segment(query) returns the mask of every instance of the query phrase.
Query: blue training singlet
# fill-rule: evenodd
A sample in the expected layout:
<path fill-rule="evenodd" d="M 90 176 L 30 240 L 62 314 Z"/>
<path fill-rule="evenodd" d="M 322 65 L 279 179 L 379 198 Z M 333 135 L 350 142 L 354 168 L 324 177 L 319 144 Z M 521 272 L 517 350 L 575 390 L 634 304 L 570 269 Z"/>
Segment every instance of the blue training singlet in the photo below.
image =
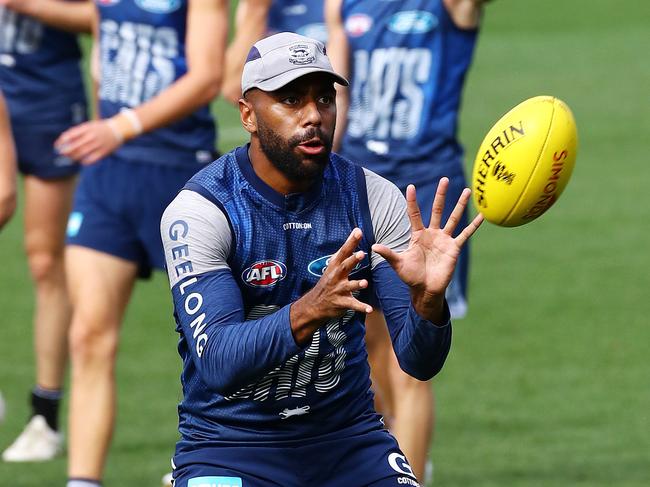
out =
<path fill-rule="evenodd" d="M 101 77 L 99 94 L 101 118 L 112 117 L 125 107 L 135 107 L 155 97 L 188 71 L 185 41 L 188 0 L 96 0 L 100 15 L 100 55 Z M 117 150 L 116 154 L 130 160 L 155 164 L 172 165 L 184 165 L 209 162 L 213 154 L 215 135 L 214 121 L 206 105 L 184 119 L 133 139 Z"/>
<path fill-rule="evenodd" d="M 464 79 L 472 58 L 478 30 L 463 30 L 456 27 L 441 0 L 407 0 L 401 1 L 343 0 L 341 15 L 350 48 L 350 104 L 346 132 L 340 153 L 352 160 L 365 166 L 400 185 L 404 178 L 422 183 L 436 180 L 442 175 L 453 176 L 462 171 L 462 149 L 456 137 L 458 113 Z"/>
<path fill-rule="evenodd" d="M 81 53 L 75 35 L 48 27 L 33 18 L 21 15 L 0 5 L 0 87 L 6 98 L 13 126 L 53 125 L 64 128 L 83 121 L 86 116 L 86 101 L 80 66 Z"/>
<path fill-rule="evenodd" d="M 368 279 L 372 286 L 359 292 L 358 300 L 366 302 L 374 291 L 382 304 L 397 357 L 404 371 L 422 380 L 430 378 L 441 368 L 450 346 L 451 326 L 438 327 L 420 318 L 410 305 L 409 290 L 387 263 L 370 252 L 374 241 L 404 250 L 411 236 L 402 195 L 394 185 L 332 153 L 322 178 L 305 193 L 281 195 L 259 178 L 248 157 L 247 145 L 228 153 L 193 177 L 162 216 L 161 231 L 174 302 L 177 330 L 182 334 L 177 348 L 183 360 L 182 378 L 184 397 L 179 409 L 181 441 L 177 445 L 175 464 L 208 462 L 219 446 L 286 445 L 290 442 L 308 443 L 324 436 L 348 437 L 383 428 L 374 410 L 364 338 L 364 316 L 352 311 L 331 320 L 315 332 L 309 345 L 298 346 L 291 332 L 290 304 L 314 287 L 325 272 L 332 257 L 356 226 L 364 232 L 358 248 L 367 254 L 350 273 L 350 279 Z"/>
<path fill-rule="evenodd" d="M 281 32 L 294 32 L 312 38 L 316 39 L 324 43 L 327 43 L 327 29 L 324 20 L 324 4 L 323 0 L 280 0 L 278 1 L 273 1 L 268 17 L 268 28 L 269 34 Z"/>

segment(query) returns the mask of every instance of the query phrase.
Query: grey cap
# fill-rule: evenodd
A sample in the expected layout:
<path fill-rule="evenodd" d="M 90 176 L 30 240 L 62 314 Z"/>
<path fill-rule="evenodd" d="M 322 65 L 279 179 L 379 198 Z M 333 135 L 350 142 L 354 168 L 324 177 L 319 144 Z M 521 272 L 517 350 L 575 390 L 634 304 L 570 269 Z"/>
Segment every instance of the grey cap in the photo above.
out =
<path fill-rule="evenodd" d="M 335 82 L 345 86 L 349 84 L 346 79 L 334 72 L 322 42 L 298 34 L 287 32 L 282 32 L 263 39 L 254 44 L 249 53 L 243 70 L 241 83 L 242 93 L 254 88 L 269 92 L 277 90 L 294 80 L 307 74 L 317 72 L 327 73 L 333 77 Z"/>

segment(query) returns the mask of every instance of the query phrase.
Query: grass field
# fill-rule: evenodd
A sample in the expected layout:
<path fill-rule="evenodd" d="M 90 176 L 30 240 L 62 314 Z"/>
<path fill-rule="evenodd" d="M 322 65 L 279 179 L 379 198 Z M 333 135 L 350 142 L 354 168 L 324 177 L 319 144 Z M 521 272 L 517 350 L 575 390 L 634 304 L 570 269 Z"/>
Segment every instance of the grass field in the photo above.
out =
<path fill-rule="evenodd" d="M 504 229 L 486 225 L 473 242 L 472 299 L 469 317 L 456 323 L 453 349 L 444 371 L 435 380 L 438 419 L 433 453 L 436 486 L 650 486 L 650 368 L 647 357 L 650 340 L 650 230 L 650 205 L 647 200 L 650 144 L 650 23 L 650 3 L 646 0 L 548 0 L 544 1 L 500 0 L 489 5 L 464 100 L 461 133 L 471 159 L 485 131 L 506 109 L 535 94 L 553 94 L 565 100 L 574 110 L 580 132 L 580 151 L 573 179 L 557 205 L 539 221 L 517 229 Z M 118 369 L 119 403 L 118 423 L 105 480 L 105 486 L 158 486 L 161 475 L 167 471 L 175 440 L 180 366 L 166 280 L 161 274 L 137 287 L 123 330 Z M 0 235 L 2 270 L 0 277 L 0 387 L 7 401 L 8 417 L 0 429 L 0 447 L 4 448 L 24 426 L 28 389 L 34 380 L 31 327 L 32 294 L 21 245 L 21 214 Z M 0 486 L 23 487 L 63 486 L 66 462 L 61 459 L 46 464 L 16 465 L 0 464 Z M 226 150 L 244 139 L 234 110 L 219 103 L 215 107 L 222 130 L 221 149 Z"/>

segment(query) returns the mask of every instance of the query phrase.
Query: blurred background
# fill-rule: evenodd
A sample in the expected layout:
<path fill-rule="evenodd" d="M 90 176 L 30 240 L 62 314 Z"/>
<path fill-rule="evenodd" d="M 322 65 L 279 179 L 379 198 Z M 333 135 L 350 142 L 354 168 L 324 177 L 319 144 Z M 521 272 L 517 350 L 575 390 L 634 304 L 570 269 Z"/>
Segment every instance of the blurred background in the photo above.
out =
<path fill-rule="evenodd" d="M 461 138 L 466 147 L 468 174 L 482 136 L 501 115 L 527 97 L 544 94 L 560 97 L 572 108 L 578 124 L 580 144 L 574 176 L 559 201 L 544 217 L 521 228 L 505 229 L 486 224 L 474 239 L 469 316 L 455 323 L 452 352 L 442 373 L 435 379 L 437 424 L 433 452 L 435 486 L 650 486 L 650 229 L 650 2 L 646 0 L 548 0 L 544 1 L 498 0 L 488 4 L 461 111 Z M 159 486 L 176 442 L 176 405 L 180 398 L 179 365 L 167 279 L 159 272 L 150 282 L 138 285 L 123 328 L 118 370 L 119 404 L 117 428 L 105 479 L 106 486 Z M 0 426 L 0 448 L 4 448 L 22 430 L 28 410 L 26 393 L 33 380 L 31 307 L 33 302 L 22 244 L 21 211 L 0 235 L 0 389 L 7 404 L 6 420 Z M 56 486 L 65 482 L 65 459 L 34 465 L 0 463 L 0 485 L 13 487 Z M 219 148 L 224 152 L 247 139 L 234 108 L 218 100 L 213 107 L 220 124 Z"/>

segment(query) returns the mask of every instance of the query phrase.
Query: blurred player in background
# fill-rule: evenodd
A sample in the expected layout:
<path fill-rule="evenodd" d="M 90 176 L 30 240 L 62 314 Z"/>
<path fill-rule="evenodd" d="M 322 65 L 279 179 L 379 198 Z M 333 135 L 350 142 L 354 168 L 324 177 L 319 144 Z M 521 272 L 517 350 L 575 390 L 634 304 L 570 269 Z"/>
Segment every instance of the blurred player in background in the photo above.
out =
<path fill-rule="evenodd" d="M 24 175 L 24 240 L 30 271 L 35 287 L 34 333 L 36 370 L 36 384 L 31 393 L 32 416 L 24 430 L 2 456 L 5 461 L 42 461 L 52 459 L 62 449 L 62 436 L 58 431 L 58 414 L 68 353 L 67 336 L 71 313 L 65 282 L 63 257 L 65 226 L 70 209 L 78 166 L 75 162 L 55 150 L 54 142 L 62 132 L 86 119 L 86 101 L 80 65 L 81 54 L 75 33 L 90 31 L 92 3 L 83 1 L 41 0 L 0 0 L 0 87 L 5 93 L 10 115 L 20 172 Z"/>
<path fill-rule="evenodd" d="M 437 211 L 431 227 L 423 227 L 412 185 L 405 198 L 391 182 L 330 152 L 336 120 L 336 83 L 348 83 L 333 71 L 322 43 L 296 34 L 283 32 L 257 42 L 248 55 L 242 78 L 243 99 L 239 103 L 242 125 L 250 134 L 250 143 L 232 151 L 193 177 L 163 214 L 161 229 L 180 340 L 178 349 L 183 361 L 183 400 L 179 408 L 181 438 L 174 457 L 176 487 L 208 486 L 356 486 L 391 487 L 419 485 L 393 436 L 387 433 L 373 407 L 364 340 L 364 318 L 372 309 L 368 304 L 370 289 L 379 296 L 387 316 L 396 353 L 404 370 L 421 379 L 430 378 L 441 369 L 451 344 L 451 323 L 444 295 L 462 246 L 481 223 L 480 215 L 454 239 L 453 232 L 468 201 L 470 190 L 465 190 L 443 229 Z M 448 179 L 441 178 L 433 208 L 443 209 Z"/>
<path fill-rule="evenodd" d="M 16 157 L 14 147 L 9 116 L 5 101 L 0 89 L 0 198 L 0 230 L 7 223 L 14 213 L 16 206 Z M 0 409 L 2 412 L 0 418 L 4 419 L 4 402 L 0 394 Z"/>
<path fill-rule="evenodd" d="M 326 0 L 326 11 L 329 39 L 328 49 L 334 67 L 351 80 L 350 88 L 340 90 L 336 150 L 346 157 L 363 165 L 392 181 L 404 192 L 408 183 L 415 183 L 418 189 L 418 200 L 425 225 L 431 217 L 429 202 L 435 193 L 438 179 L 445 174 L 451 179 L 443 220 L 447 218 L 466 183 L 463 166 L 463 151 L 457 139 L 457 121 L 463 83 L 472 59 L 483 0 L 408 0 L 397 2 L 369 0 Z M 413 379 L 399 370 L 381 314 L 375 313 L 368 321 L 368 344 L 374 375 L 380 385 L 383 401 L 390 416 L 390 429 L 394 433 L 417 475 L 422 478 L 433 430 L 434 414 L 433 394 L 430 384 Z M 454 318 L 465 316 L 467 308 L 466 298 L 469 248 L 465 246 L 446 295 Z M 376 377 L 386 370 L 381 364 L 389 364 L 387 377 Z M 464 213 L 460 228 L 465 226 L 468 217 Z"/>
<path fill-rule="evenodd" d="M 0 89 L 0 231 L 8 222 L 14 213 L 16 206 L 16 157 L 9 116 L 5 101 Z M 0 424 L 4 421 L 6 408 L 4 398 L 0 391 Z"/>
<path fill-rule="evenodd" d="M 62 153 L 84 165 L 67 228 L 66 268 L 73 310 L 70 338 L 72 370 L 69 428 L 69 487 L 100 485 L 114 424 L 116 394 L 114 372 L 121 322 L 136 279 L 148 276 L 152 269 L 165 266 L 158 222 L 165 207 L 188 179 L 214 157 L 215 128 L 208 104 L 219 93 L 228 25 L 228 3 L 224 0 L 138 1 L 98 1 L 93 30 L 97 56 L 96 69 L 100 118 L 74 127 L 62 134 L 56 143 Z"/>
<path fill-rule="evenodd" d="M 324 0 L 242 0 L 238 3 L 235 18 L 235 36 L 227 51 L 226 69 L 222 91 L 223 97 L 236 105 L 241 95 L 241 76 L 247 54 L 254 43 L 265 36 L 280 32 L 294 32 L 327 43 L 327 32 L 324 20 Z"/>

